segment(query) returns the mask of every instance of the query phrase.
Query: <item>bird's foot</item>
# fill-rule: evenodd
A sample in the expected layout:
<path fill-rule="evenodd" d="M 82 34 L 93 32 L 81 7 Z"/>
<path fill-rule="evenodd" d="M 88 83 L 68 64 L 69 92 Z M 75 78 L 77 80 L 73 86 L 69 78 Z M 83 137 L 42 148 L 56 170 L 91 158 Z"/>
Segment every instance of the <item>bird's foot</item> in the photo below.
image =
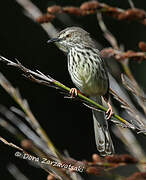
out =
<path fill-rule="evenodd" d="M 77 97 L 79 93 L 80 94 L 84 96 L 89 97 L 87 96 L 79 90 L 75 88 L 71 88 L 69 92 L 71 96 L 65 96 L 65 98 L 67 98 L 72 99 Z"/>
<path fill-rule="evenodd" d="M 78 95 L 78 90 L 75 88 L 71 88 L 69 93 L 71 94 L 71 98 L 77 97 Z"/>
<path fill-rule="evenodd" d="M 108 104 L 108 110 L 106 112 L 106 117 L 108 121 L 114 113 L 112 107 L 108 101 L 107 106 Z"/>

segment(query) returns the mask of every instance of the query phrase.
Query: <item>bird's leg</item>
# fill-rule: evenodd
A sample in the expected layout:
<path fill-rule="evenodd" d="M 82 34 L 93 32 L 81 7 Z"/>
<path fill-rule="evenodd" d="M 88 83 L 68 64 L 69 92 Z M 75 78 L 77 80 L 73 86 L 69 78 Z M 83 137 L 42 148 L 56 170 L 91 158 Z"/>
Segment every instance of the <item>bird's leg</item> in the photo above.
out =
<path fill-rule="evenodd" d="M 109 120 L 114 113 L 111 105 L 109 101 L 109 99 L 108 101 L 105 97 L 104 99 L 107 103 L 108 107 L 108 110 L 106 112 L 107 120 Z"/>

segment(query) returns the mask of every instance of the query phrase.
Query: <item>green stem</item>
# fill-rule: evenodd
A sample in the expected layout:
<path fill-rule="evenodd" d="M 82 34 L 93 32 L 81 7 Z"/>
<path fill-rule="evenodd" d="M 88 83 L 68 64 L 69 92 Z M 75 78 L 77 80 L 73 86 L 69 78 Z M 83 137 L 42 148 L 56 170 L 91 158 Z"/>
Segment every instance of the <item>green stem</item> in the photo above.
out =
<path fill-rule="evenodd" d="M 106 112 L 108 109 L 99 104 L 92 100 L 80 93 L 78 93 L 78 97 L 86 101 L 95 106 L 100 110 Z M 71 89 L 68 87 L 64 85 L 57 81 L 52 82 L 57 86 L 60 87 L 65 90 L 69 92 L 70 92 Z M 118 115 L 117 114 L 113 114 L 112 116 L 117 119 L 123 123 L 127 125 L 127 121 Z"/>

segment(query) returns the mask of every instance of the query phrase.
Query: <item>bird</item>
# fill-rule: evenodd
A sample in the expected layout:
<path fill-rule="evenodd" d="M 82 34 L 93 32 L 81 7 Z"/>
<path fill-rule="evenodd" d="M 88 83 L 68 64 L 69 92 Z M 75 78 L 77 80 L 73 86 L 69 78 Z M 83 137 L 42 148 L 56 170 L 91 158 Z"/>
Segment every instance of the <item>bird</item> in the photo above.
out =
<path fill-rule="evenodd" d="M 97 149 L 101 156 L 113 155 L 114 151 L 114 147 L 109 131 L 108 125 L 108 121 L 113 114 L 112 105 L 111 107 L 109 96 L 109 81 L 107 69 L 106 65 L 104 61 L 100 56 L 100 52 L 96 47 L 95 41 L 91 37 L 89 33 L 83 29 L 79 27 L 68 27 L 61 31 L 53 38 L 48 40 L 47 43 L 55 42 L 59 49 L 63 51 L 67 56 L 68 70 L 72 81 L 77 88 L 71 88 L 70 93 L 72 97 L 78 95 L 78 91 L 82 93 L 93 100 L 99 103 L 102 103 L 102 97 L 108 106 L 108 111 L 107 109 L 106 115 L 102 112 L 97 111 L 93 109 L 92 111 L 93 117 L 95 137 L 96 145 Z"/>

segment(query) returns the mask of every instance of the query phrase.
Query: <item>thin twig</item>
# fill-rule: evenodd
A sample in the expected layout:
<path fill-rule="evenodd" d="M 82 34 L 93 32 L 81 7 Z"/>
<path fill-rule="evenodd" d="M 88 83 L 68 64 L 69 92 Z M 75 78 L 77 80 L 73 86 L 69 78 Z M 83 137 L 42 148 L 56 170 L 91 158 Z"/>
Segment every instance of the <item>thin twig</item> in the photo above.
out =
<path fill-rule="evenodd" d="M 43 129 L 31 111 L 27 102 L 24 98 L 23 100 L 22 98 L 17 88 L 16 90 L 7 79 L 0 73 L 0 83 L 1 85 L 10 95 L 22 109 L 25 113 L 29 119 L 29 121 L 28 121 L 32 127 L 36 132 L 44 141 L 54 154 L 56 154 L 61 160 L 61 156 L 60 154 L 55 147 Z M 12 62 L 8 62 L 9 65 L 16 66 L 20 67 L 23 72 L 25 71 L 26 75 L 28 72 L 26 71 L 28 71 L 25 67 L 21 66 L 21 65 L 17 60 L 17 64 Z M 29 76 L 32 76 L 30 73 Z M 39 78 L 41 76 L 40 74 Z M 45 80 L 45 77 L 44 78 Z M 48 80 L 48 77 L 47 78 Z"/>
<path fill-rule="evenodd" d="M 0 141 L 7 145 L 20 151 L 24 153 L 26 153 L 23 149 L 14 144 L 10 142 L 9 142 L 0 136 Z"/>

